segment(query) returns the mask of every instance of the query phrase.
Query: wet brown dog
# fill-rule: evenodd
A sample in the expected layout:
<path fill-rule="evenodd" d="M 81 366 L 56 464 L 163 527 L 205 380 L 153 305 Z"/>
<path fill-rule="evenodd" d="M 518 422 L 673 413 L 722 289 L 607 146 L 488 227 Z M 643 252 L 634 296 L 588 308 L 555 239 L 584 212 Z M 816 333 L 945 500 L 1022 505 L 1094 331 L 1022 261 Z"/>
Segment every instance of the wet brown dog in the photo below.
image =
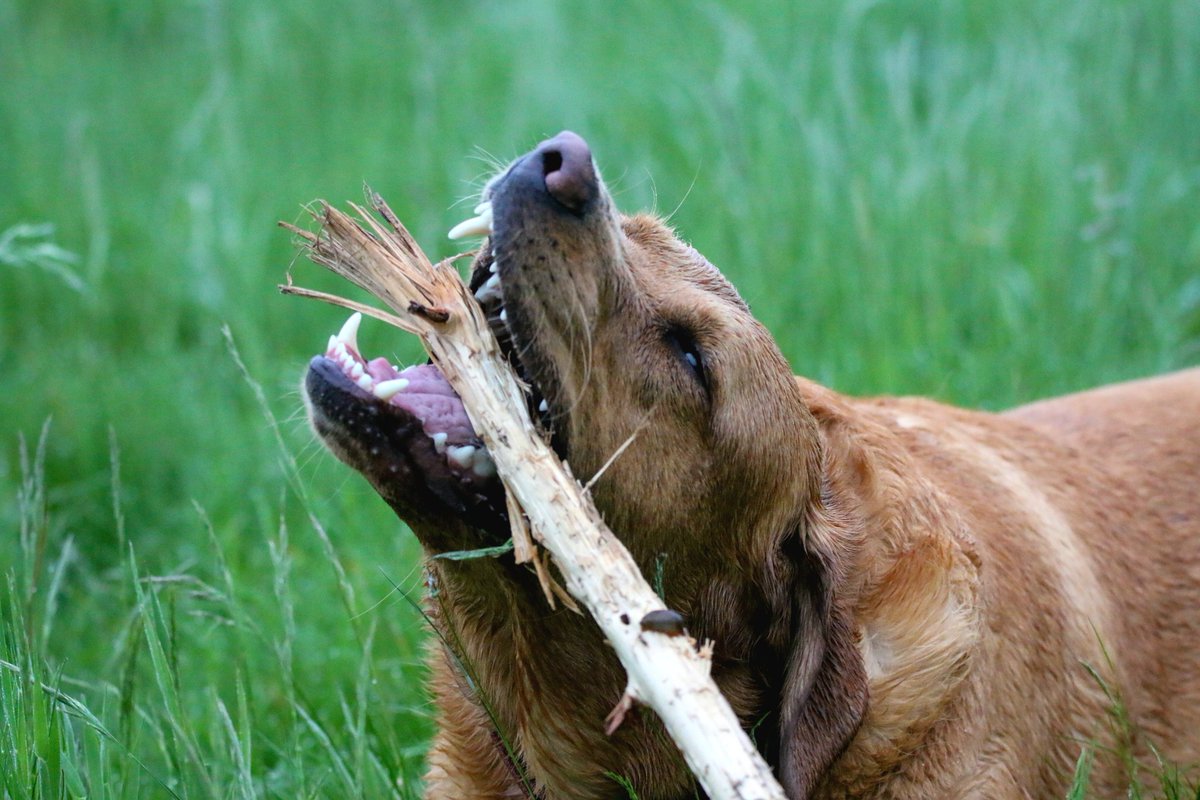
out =
<path fill-rule="evenodd" d="M 1145 750 L 1147 738 L 1173 761 L 1200 759 L 1200 370 L 1102 389 L 990 416 L 914 399 L 855 400 L 792 377 L 775 343 L 716 269 L 651 216 L 618 216 L 580 137 L 564 132 L 519 160 L 487 187 L 476 228 L 491 230 L 474 267 L 472 285 L 507 350 L 534 388 L 530 406 L 578 477 L 590 478 L 631 435 L 637 437 L 594 486 L 596 504 L 648 574 L 661 563 L 667 604 L 683 613 L 694 636 L 716 640 L 714 676 L 792 797 L 988 798 L 1061 797 L 1084 740 Z M 692 777 L 651 713 L 634 715 L 610 738 L 601 730 L 624 685 L 621 667 L 589 619 L 548 610 L 533 575 L 507 558 L 431 562 L 436 622 L 447 645 L 434 656 L 434 689 L 441 714 L 426 781 L 430 798 L 557 798 L 626 797 L 612 775 L 624 776 L 644 800 L 697 797 Z M 351 324 L 310 367 L 306 382 L 314 425 L 335 454 L 365 475 L 432 553 L 498 544 L 507 537 L 502 488 L 456 397 L 431 365 L 404 370 L 360 356 Z M 1105 722 L 1110 701 L 1089 668 L 1120 694 L 1137 728 L 1133 743 L 1116 742 Z M 1092 787 L 1101 796 L 1116 796 L 1122 776 L 1099 766 Z"/>

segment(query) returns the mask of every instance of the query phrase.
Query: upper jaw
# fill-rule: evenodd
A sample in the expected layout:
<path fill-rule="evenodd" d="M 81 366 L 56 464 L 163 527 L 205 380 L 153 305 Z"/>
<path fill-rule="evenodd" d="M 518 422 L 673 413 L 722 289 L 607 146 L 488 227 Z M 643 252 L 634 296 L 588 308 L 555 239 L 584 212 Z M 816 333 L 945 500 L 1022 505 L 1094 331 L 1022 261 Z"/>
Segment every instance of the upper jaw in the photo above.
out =
<path fill-rule="evenodd" d="M 530 412 L 552 434 L 551 443 L 562 458 L 568 457 L 569 414 L 577 402 L 570 380 L 580 358 L 587 358 L 580 345 L 591 338 L 598 304 L 595 290 L 620 254 L 619 225 L 609 197 L 581 138 L 567 132 L 544 142 L 486 185 L 474 217 L 452 228 L 451 237 L 486 236 L 474 265 L 469 286 L 487 314 L 494 333 L 523 379 L 531 387 Z"/>

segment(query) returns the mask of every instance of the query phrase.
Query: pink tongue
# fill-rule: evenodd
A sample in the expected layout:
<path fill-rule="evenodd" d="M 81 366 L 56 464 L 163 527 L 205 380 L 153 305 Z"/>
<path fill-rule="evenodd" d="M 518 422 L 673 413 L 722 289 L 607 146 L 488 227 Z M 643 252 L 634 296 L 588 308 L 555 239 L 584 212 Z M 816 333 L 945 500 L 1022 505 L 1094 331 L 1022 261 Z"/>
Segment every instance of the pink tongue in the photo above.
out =
<path fill-rule="evenodd" d="M 383 357 L 379 357 L 372 360 L 366 364 L 365 370 L 376 382 L 380 382 L 396 378 L 399 374 L 387 359 Z"/>
<path fill-rule="evenodd" d="M 477 438 L 460 399 L 436 367 L 432 365 L 421 365 L 409 367 L 397 373 L 384 358 L 372 360 L 367 366 L 367 372 L 377 381 L 400 377 L 409 380 L 409 385 L 390 400 L 392 404 L 402 408 L 416 416 L 421 420 L 425 433 L 431 437 L 438 433 L 445 433 L 447 443 L 451 445 L 464 444 Z"/>

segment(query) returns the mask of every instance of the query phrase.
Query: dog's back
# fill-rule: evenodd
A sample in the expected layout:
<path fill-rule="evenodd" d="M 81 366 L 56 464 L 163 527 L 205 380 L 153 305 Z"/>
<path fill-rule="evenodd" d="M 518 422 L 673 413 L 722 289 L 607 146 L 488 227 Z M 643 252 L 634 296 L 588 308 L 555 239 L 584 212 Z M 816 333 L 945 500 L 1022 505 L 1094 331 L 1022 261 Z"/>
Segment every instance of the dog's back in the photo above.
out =
<path fill-rule="evenodd" d="M 1005 416 L 1028 424 L 1049 441 L 1061 446 L 1104 483 L 1095 490 L 1080 486 L 1081 503 L 1090 507 L 1098 525 L 1078 527 L 1077 534 L 1090 550 L 1112 614 L 1109 631 L 1121 641 L 1109 644 L 1125 678 L 1125 701 L 1138 728 L 1171 761 L 1192 762 L 1200 751 L 1200 573 L 1200 368 L 1170 375 L 1114 385 L 1016 408 Z M 1082 479 L 1081 471 L 1068 462 L 1044 479 L 1061 481 L 1068 492 Z"/>
<path fill-rule="evenodd" d="M 1149 743 L 1174 763 L 1189 764 L 1200 752 L 1200 500 L 1195 483 L 1200 471 L 1200 369 L 1035 403 L 1000 415 L 958 409 L 920 398 L 851 399 L 801 380 L 832 457 L 832 488 L 867 513 L 864 547 L 856 558 L 867 587 L 858 605 L 872 700 L 859 735 L 830 774 L 823 796 L 980 797 L 1059 796 L 1084 743 L 1121 750 L 1153 763 Z M 1090 787 L 1095 796 L 1118 796 L 1129 784 L 1120 757 L 1098 756 Z M 968 561 L 929 572 L 948 543 Z M 888 748 L 920 747 L 925 758 L 893 763 Z M 1126 731 L 1109 724 L 1115 701 L 1124 704 L 1131 722 Z M 893 772 L 893 780 L 876 782 L 879 772 Z"/>

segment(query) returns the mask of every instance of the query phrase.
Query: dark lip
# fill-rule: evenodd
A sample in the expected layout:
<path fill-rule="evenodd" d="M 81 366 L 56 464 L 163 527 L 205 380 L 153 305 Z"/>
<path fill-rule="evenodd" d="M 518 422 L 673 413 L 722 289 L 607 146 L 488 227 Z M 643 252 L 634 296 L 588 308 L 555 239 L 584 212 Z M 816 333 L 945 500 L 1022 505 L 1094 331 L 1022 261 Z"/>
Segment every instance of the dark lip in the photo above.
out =
<path fill-rule="evenodd" d="M 331 389 L 351 395 L 360 401 L 372 401 L 379 406 L 386 406 L 383 402 L 368 393 L 352 381 L 344 373 L 339 365 L 331 359 L 323 355 L 316 355 L 309 361 L 309 369 L 306 375 L 306 387 L 311 397 L 314 389 L 326 390 Z M 317 384 L 315 378 L 319 378 L 324 385 Z"/>
<path fill-rule="evenodd" d="M 536 348 L 520 335 L 524 327 L 519 304 L 511 303 L 508 296 L 515 284 L 511 275 L 514 265 L 502 261 L 498 268 L 505 297 L 506 320 L 501 331 L 493 329 L 503 353 L 522 381 L 529 386 L 528 407 L 529 417 L 548 440 L 550 445 L 560 460 L 567 460 L 568 456 L 565 417 L 548 389 L 553 387 L 555 379 L 550 370 L 536 368 Z M 495 259 L 497 242 L 504 243 L 505 225 L 498 220 L 493 227 L 493 233 L 482 242 L 468 285 L 473 295 L 492 274 L 489 269 Z M 499 211 L 494 206 L 493 215 L 501 216 L 506 210 L 501 199 Z M 537 407 L 544 400 L 549 408 L 543 414 Z M 490 196 L 494 204 L 498 201 L 493 191 Z"/>
<path fill-rule="evenodd" d="M 496 477 L 478 482 L 451 471 L 429 437 L 424 433 L 420 419 L 404 409 L 375 397 L 353 382 L 332 359 L 319 355 L 311 358 L 305 378 L 305 389 L 309 398 L 314 425 L 335 453 L 365 476 L 405 520 L 415 517 L 436 519 L 439 514 L 447 514 L 466 521 L 471 527 L 484 533 L 488 542 L 501 542 L 509 529 L 503 486 Z M 423 485 L 427 494 L 394 496 L 390 483 L 398 472 Z"/>
<path fill-rule="evenodd" d="M 344 420 L 350 415 L 376 417 L 390 412 L 397 413 L 399 409 L 389 408 L 387 404 L 367 392 L 352 381 L 335 361 L 323 355 L 317 355 L 311 358 L 305 376 L 305 388 L 316 423 L 324 423 L 326 429 L 333 430 L 346 427 Z"/>

